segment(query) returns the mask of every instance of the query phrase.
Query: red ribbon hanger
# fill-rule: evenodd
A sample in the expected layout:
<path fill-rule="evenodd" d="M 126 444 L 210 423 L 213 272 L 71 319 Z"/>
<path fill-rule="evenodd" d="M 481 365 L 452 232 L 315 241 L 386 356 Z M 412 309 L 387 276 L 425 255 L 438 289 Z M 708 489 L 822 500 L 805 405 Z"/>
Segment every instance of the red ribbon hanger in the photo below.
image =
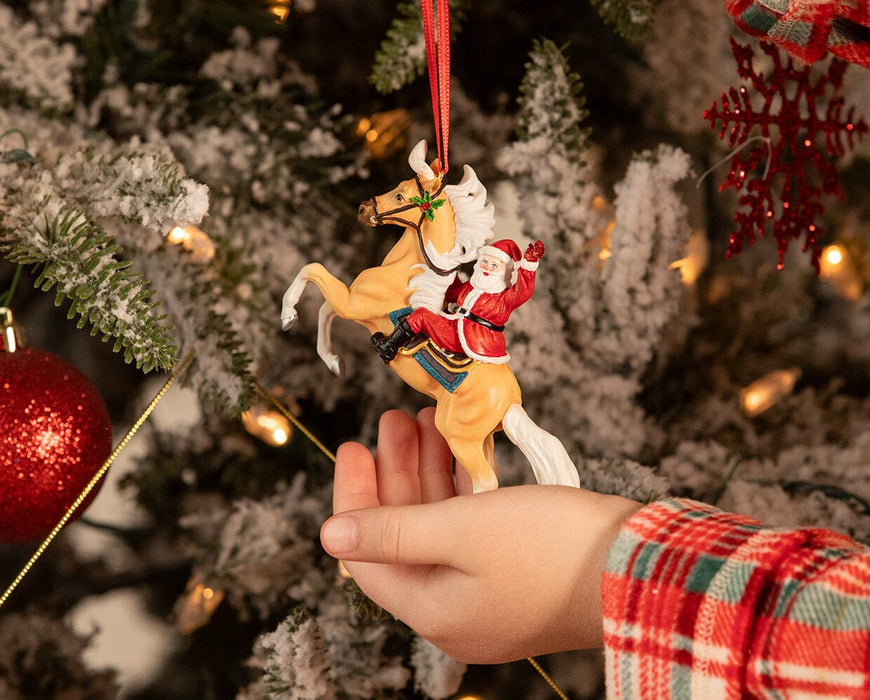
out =
<path fill-rule="evenodd" d="M 437 148 L 442 174 L 446 174 L 448 169 L 450 86 L 450 45 L 448 0 L 422 0 L 422 11 L 425 42 Z"/>

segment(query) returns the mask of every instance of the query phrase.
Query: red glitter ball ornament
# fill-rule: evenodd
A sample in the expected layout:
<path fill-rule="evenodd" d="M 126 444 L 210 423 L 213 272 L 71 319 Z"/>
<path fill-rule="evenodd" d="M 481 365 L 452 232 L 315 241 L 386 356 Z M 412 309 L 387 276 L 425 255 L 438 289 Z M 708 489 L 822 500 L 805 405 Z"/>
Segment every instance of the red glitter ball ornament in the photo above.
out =
<path fill-rule="evenodd" d="M 42 539 L 49 534 L 109 456 L 112 448 L 112 431 L 107 409 L 94 385 L 68 362 L 50 353 L 33 349 L 20 349 L 14 352 L 0 351 L 0 542 L 22 542 Z M 95 488 L 75 513 L 76 518 L 97 492 Z"/>

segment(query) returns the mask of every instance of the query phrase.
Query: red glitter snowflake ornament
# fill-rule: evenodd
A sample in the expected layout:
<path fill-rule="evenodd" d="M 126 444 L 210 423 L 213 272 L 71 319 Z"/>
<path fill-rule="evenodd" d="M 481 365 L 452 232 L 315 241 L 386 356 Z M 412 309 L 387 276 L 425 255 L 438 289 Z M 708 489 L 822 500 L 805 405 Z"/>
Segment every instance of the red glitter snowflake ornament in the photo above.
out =
<path fill-rule="evenodd" d="M 754 53 L 751 47 L 739 44 L 732 39 L 731 43 L 740 78 L 748 82 L 764 103 L 759 110 L 753 104 L 753 94 L 747 86 L 732 87 L 722 96 L 720 109 L 715 102 L 703 115 L 714 128 L 720 121 L 719 139 L 728 131 L 728 148 L 739 147 L 731 158 L 731 169 L 720 189 L 744 190 L 738 201 L 744 209 L 735 212 L 734 220 L 738 229 L 730 235 L 726 257 L 742 252 L 744 244 L 750 247 L 769 225 L 778 244 L 780 270 L 790 241 L 803 238 L 802 250 L 811 250 L 811 262 L 818 273 L 821 247 L 817 241 L 823 232 L 817 221 L 824 211 L 821 200 L 824 195 L 843 196 L 835 160 L 862 138 L 868 127 L 862 118 L 855 118 L 853 106 L 844 114 L 844 100 L 838 94 L 847 64 L 834 58 L 825 73 L 811 84 L 809 67 L 799 67 L 772 45 L 761 44 L 761 48 L 773 61 L 773 71 L 768 82 L 753 66 Z M 829 87 L 832 93 L 825 108 L 824 103 Z M 757 125 L 761 134 L 751 133 Z"/>

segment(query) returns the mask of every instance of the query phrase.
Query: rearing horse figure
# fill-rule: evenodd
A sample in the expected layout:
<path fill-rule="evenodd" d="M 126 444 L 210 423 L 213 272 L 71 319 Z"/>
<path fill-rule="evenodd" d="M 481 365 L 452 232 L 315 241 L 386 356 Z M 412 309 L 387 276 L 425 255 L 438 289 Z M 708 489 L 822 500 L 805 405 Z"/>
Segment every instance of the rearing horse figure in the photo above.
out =
<path fill-rule="evenodd" d="M 332 351 L 331 324 L 336 316 L 360 323 L 370 331 L 388 334 L 394 328 L 393 312 L 422 306 L 440 312 L 445 291 L 455 278 L 460 265 L 476 258 L 478 248 L 491 238 L 494 219 L 492 203 L 486 203 L 486 190 L 467 164 L 460 184 L 444 186 L 438 161 L 426 164 L 426 143 L 422 140 L 411 152 L 408 163 L 417 175 L 385 194 L 376 196 L 359 206 L 359 220 L 370 227 L 386 223 L 404 225 L 404 233 L 379 266 L 363 270 L 348 287 L 318 263 L 306 264 L 284 293 L 281 316 L 283 329 L 287 329 L 297 320 L 296 305 L 309 281 L 318 287 L 326 301 L 320 308 L 317 345 L 319 355 L 335 374 L 343 374 L 343 361 Z M 407 384 L 436 400 L 435 425 L 447 442 L 454 456 L 471 476 L 474 493 L 498 488 L 492 435 L 501 428 L 529 460 L 538 483 L 579 486 L 579 474 L 559 440 L 535 424 L 521 406 L 521 390 L 509 365 L 473 362 L 459 385 L 449 387 L 424 368 L 411 354 L 400 352 L 389 365 Z"/>

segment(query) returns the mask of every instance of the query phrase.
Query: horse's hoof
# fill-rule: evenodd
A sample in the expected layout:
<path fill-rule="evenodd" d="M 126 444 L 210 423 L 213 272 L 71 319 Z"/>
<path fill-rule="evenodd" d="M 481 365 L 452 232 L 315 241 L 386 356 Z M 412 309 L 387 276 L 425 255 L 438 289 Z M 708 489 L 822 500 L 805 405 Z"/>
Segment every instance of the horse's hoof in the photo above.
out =
<path fill-rule="evenodd" d="M 487 477 L 478 477 L 476 478 L 472 477 L 472 486 L 474 494 L 495 490 L 499 487 L 498 480 L 494 473 Z"/>
<path fill-rule="evenodd" d="M 286 315 L 281 317 L 281 324 L 282 330 L 286 331 L 290 329 L 296 322 L 298 318 L 298 314 L 294 311 Z"/>
<path fill-rule="evenodd" d="M 326 363 L 330 371 L 337 376 L 343 378 L 346 374 L 346 370 L 345 363 L 342 357 L 338 356 L 334 356 Z"/>

